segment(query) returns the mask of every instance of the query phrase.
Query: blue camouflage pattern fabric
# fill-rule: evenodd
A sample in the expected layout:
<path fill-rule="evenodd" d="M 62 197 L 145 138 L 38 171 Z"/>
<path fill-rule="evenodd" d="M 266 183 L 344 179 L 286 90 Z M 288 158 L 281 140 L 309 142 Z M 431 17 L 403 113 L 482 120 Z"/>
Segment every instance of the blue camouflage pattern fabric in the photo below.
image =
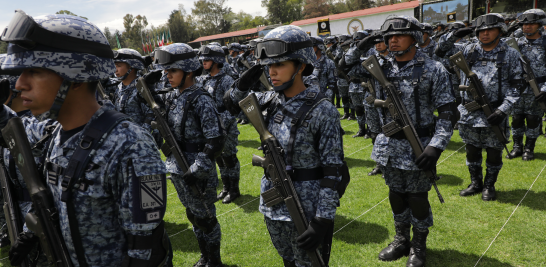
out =
<path fill-rule="evenodd" d="M 156 69 L 166 70 L 175 68 L 182 70 L 186 72 L 191 72 L 196 70 L 202 67 L 202 65 L 199 61 L 197 56 L 191 58 L 182 60 L 178 60 L 174 62 L 167 64 L 156 64 Z M 169 45 L 160 47 L 159 50 L 167 52 L 174 55 L 190 53 L 193 52 L 193 48 L 186 44 L 182 43 L 174 43 Z"/>
<path fill-rule="evenodd" d="M 397 77 L 411 77 L 414 68 L 421 63 L 417 60 L 422 60 L 423 68 L 423 74 L 418 85 L 421 121 L 417 122 L 414 93 L 415 89 L 409 79 L 399 81 L 397 88 L 401 93 L 401 99 L 409 112 L 413 125 L 417 128 L 431 128 L 434 124 L 434 112 L 437 108 L 453 102 L 455 98 L 451 89 L 451 84 L 447 70 L 440 63 L 429 58 L 417 49 L 416 56 L 400 69 L 394 58 L 388 58 L 382 66 L 386 71 L 386 79 Z M 383 134 L 380 127 L 391 122 L 392 118 L 388 110 L 380 110 L 383 108 L 376 108 L 379 116 L 379 122 L 368 122 L 369 130 L 379 134 L 376 139 L 371 158 L 382 166 L 391 166 L 402 170 L 415 171 L 420 170 L 414 163 L 416 158 L 408 140 L 404 139 L 389 138 Z M 453 133 L 451 121 L 443 119 L 437 119 L 435 127 L 432 131 L 432 137 L 420 137 L 423 146 L 432 146 L 444 151 Z M 385 99 L 386 95 L 379 83 L 375 80 L 376 99 Z"/>
<path fill-rule="evenodd" d="M 151 235 L 153 230 L 157 227 L 162 220 L 166 206 L 166 195 L 162 196 L 163 203 L 157 220 L 146 223 L 141 222 L 144 212 L 141 208 L 141 202 L 140 195 L 135 195 L 135 188 L 139 188 L 141 177 L 158 177 L 161 184 L 166 187 L 165 174 L 166 170 L 152 136 L 137 125 L 129 121 L 125 121 L 116 125 L 112 131 L 105 138 L 93 155 L 89 165 L 94 167 L 85 173 L 85 179 L 92 182 L 86 190 L 73 190 L 72 199 L 77 210 L 77 218 L 84 250 L 85 259 L 90 266 L 120 266 L 125 254 L 137 259 L 149 259 L 151 255 L 151 249 L 143 250 L 127 250 L 127 234 L 143 236 Z M 62 167 L 67 168 L 68 163 L 75 150 L 79 145 L 85 127 L 82 132 L 76 134 L 61 144 L 59 131 L 53 138 L 48 151 L 47 160 Z M 70 231 L 66 207 L 61 201 L 56 201 L 55 205 L 59 213 L 61 231 L 74 265 L 79 266 Z M 39 122 L 32 117 L 22 118 L 31 146 L 42 138 L 47 121 Z M 8 119 L 14 115 L 5 105 L 0 114 L 0 127 L 4 127 Z M 61 182 L 47 184 L 55 199 L 59 199 L 62 191 Z M 105 102 L 101 108 L 94 114 L 90 121 L 96 120 L 104 111 L 116 109 L 111 103 Z"/>
<path fill-rule="evenodd" d="M 125 114 L 131 117 L 132 120 L 138 125 L 142 127 L 147 131 L 151 131 L 151 127 L 147 119 L 150 120 L 154 116 L 151 110 L 143 100 L 139 97 L 138 92 L 136 88 L 137 79 L 134 79 L 129 85 L 125 85 L 119 82 L 118 89 L 115 93 L 113 101 L 117 111 Z"/>
<path fill-rule="evenodd" d="M 348 91 L 349 87 L 348 88 L 349 84 L 348 82 L 345 78 L 344 80 L 341 75 L 338 75 L 337 83 L 337 87 L 339 91 L 340 97 L 348 97 L 349 95 Z M 344 52 L 340 45 L 336 44 L 335 43 L 332 47 L 336 46 L 335 47 L 332 51 L 334 58 L 340 58 L 343 56 Z M 342 102 L 343 106 L 344 107 L 348 107 L 349 103 Z"/>
<path fill-rule="evenodd" d="M 337 86 L 337 79 L 336 70 L 334 62 L 330 59 L 323 53 L 320 58 L 315 61 L 314 65 L 313 75 L 319 79 L 319 86 L 322 93 L 329 99 L 330 99 L 333 93 L 332 89 Z"/>
<path fill-rule="evenodd" d="M 432 58 L 437 44 L 437 42 L 433 40 L 433 39 L 429 37 L 430 41 L 430 42 L 427 46 L 423 47 L 421 47 L 417 45 L 418 49 L 422 51 L 423 53 Z"/>
<path fill-rule="evenodd" d="M 121 58 L 117 58 L 113 60 L 115 63 L 118 62 L 122 62 L 127 64 L 132 68 L 136 69 L 141 70 L 145 69 L 144 63 L 140 60 L 136 59 Z M 131 55 L 135 56 L 142 57 L 140 53 L 137 51 L 133 49 L 127 48 L 122 48 L 115 51 L 118 53 L 127 55 Z"/>
<path fill-rule="evenodd" d="M 307 251 L 300 248 L 296 245 L 294 245 L 294 240 L 296 240 L 299 235 L 293 222 L 291 221 L 285 221 L 273 220 L 265 216 L 264 220 L 272 242 L 278 253 L 283 259 L 290 261 L 295 261 L 296 266 L 310 266 L 310 260 L 307 254 Z"/>
<path fill-rule="evenodd" d="M 302 42 L 310 40 L 310 38 L 307 34 L 303 34 L 301 28 L 296 26 L 290 25 L 278 27 L 272 30 L 264 37 L 264 42 L 268 39 L 282 39 L 287 42 Z M 297 60 L 301 62 L 306 64 L 311 65 L 316 61 L 316 56 L 312 47 L 306 47 L 282 56 L 270 58 L 266 58 L 260 59 L 260 65 L 268 65 L 273 64 L 278 62 L 282 62 L 290 60 Z"/>
<path fill-rule="evenodd" d="M 8 46 L 8 54 L 2 66 L 3 70 L 21 70 L 27 68 L 46 68 L 51 70 L 66 80 L 74 82 L 86 82 L 106 79 L 116 71 L 112 58 L 104 58 L 89 54 L 58 50 L 53 51 L 38 51 L 21 49 L 20 47 L 10 43 Z M 34 19 L 39 25 L 47 30 L 77 38 L 109 45 L 108 40 L 96 25 L 82 18 L 68 15 L 55 14 L 35 17 Z"/>
<path fill-rule="evenodd" d="M 365 71 L 361 63 L 364 58 L 360 58 L 365 54 L 355 45 L 349 49 L 345 55 L 345 60 L 348 65 L 352 65 L 352 69 L 348 72 L 348 76 L 353 79 L 349 84 L 349 95 L 351 99 L 352 107 L 355 109 L 361 109 L 365 111 L 364 103 L 365 101 L 365 90 L 361 83 L 369 81 L 365 75 Z M 357 120 L 360 129 L 364 129 L 366 122 L 366 117 L 363 115 L 357 115 Z M 374 53 L 375 49 L 370 49 L 365 53 L 370 54 Z"/>

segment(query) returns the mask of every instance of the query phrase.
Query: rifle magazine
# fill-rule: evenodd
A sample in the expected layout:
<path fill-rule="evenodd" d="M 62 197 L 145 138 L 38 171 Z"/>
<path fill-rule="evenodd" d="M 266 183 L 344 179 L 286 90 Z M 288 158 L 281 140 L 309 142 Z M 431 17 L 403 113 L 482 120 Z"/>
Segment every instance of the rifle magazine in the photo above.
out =
<path fill-rule="evenodd" d="M 394 120 L 389 123 L 383 126 L 382 129 L 385 135 L 385 136 L 389 137 L 393 135 L 402 130 L 402 127 Z"/>
<path fill-rule="evenodd" d="M 261 194 L 261 195 L 265 204 L 267 207 L 271 207 L 280 203 L 284 201 L 283 197 L 282 196 L 278 191 L 276 188 L 272 188 Z"/>
<path fill-rule="evenodd" d="M 373 96 L 371 95 L 365 98 L 365 99 L 368 104 L 373 106 L 374 104 L 374 102 L 376 98 Z"/>
<path fill-rule="evenodd" d="M 472 101 L 472 102 L 465 104 L 464 106 L 467 111 L 472 112 L 476 110 L 482 109 L 482 106 L 478 103 L 476 101 Z"/>

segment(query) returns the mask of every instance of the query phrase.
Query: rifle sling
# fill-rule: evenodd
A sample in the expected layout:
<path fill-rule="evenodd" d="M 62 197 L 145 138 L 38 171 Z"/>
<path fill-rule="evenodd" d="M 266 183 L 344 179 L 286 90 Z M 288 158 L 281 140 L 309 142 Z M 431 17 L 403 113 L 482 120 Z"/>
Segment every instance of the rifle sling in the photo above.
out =
<path fill-rule="evenodd" d="M 482 62 L 482 65 L 486 65 L 486 62 L 496 62 L 497 74 L 498 78 L 497 101 L 494 102 L 499 102 L 502 104 L 503 100 L 501 83 L 502 81 L 502 65 L 508 63 L 505 61 L 506 51 L 505 46 L 501 46 L 496 59 L 491 59 L 479 57 L 479 52 L 475 49 L 477 45 L 475 43 L 469 52 L 471 55 L 470 60 L 466 59 L 469 63 L 469 68 L 472 69 L 473 65 L 478 61 Z"/>

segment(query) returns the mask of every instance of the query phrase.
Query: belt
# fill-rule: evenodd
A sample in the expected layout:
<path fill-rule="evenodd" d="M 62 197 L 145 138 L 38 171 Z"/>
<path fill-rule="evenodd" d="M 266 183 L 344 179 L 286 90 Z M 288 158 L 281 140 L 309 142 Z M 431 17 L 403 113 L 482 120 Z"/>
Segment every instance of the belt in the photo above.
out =
<path fill-rule="evenodd" d="M 318 180 L 322 179 L 324 175 L 323 173 L 323 169 L 320 167 L 316 168 L 310 169 L 292 169 L 294 170 L 288 172 L 293 182 L 294 181 L 305 181 Z"/>
<path fill-rule="evenodd" d="M 432 135 L 430 128 L 426 127 L 428 128 L 416 128 L 417 135 L 421 138 L 422 137 L 431 137 Z M 403 131 L 402 130 L 390 136 L 390 138 L 393 138 L 401 140 L 402 139 L 407 139 Z"/>
<path fill-rule="evenodd" d="M 535 80 L 537 84 L 540 83 L 542 83 L 546 82 L 546 76 L 543 76 L 539 77 L 535 77 Z"/>
<path fill-rule="evenodd" d="M 178 142 L 178 144 L 181 150 L 185 152 L 192 153 L 198 153 L 203 151 L 205 147 L 205 143 L 189 143 L 185 142 L 181 141 L 183 142 Z"/>

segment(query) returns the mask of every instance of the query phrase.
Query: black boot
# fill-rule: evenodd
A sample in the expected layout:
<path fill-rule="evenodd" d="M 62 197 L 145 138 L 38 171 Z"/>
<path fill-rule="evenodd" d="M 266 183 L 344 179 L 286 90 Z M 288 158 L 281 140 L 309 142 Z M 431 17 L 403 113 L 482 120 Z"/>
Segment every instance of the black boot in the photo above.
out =
<path fill-rule="evenodd" d="M 355 110 L 354 109 L 350 109 L 350 113 L 348 118 L 346 119 L 350 121 L 351 120 L 356 120 Z"/>
<path fill-rule="evenodd" d="M 240 124 L 243 125 L 249 124 L 249 121 L 244 119 L 242 120 L 241 120 Z"/>
<path fill-rule="evenodd" d="M 221 192 L 217 195 L 217 200 L 220 200 L 225 198 L 228 193 L 230 189 L 230 180 L 229 178 L 221 177 L 221 178 L 223 184 L 223 188 Z"/>
<path fill-rule="evenodd" d="M 294 261 L 290 261 L 283 259 L 283 261 L 284 267 L 296 267 L 295 260 Z"/>
<path fill-rule="evenodd" d="M 521 136 L 514 136 L 513 139 L 514 144 L 513 145 L 513 150 L 508 154 L 506 156 L 507 159 L 512 159 L 517 157 L 522 156 L 523 152 L 523 145 L 522 140 L 523 142 L 523 137 Z"/>
<path fill-rule="evenodd" d="M 460 192 L 460 196 L 469 196 L 482 192 L 483 186 L 483 180 L 482 167 L 480 166 L 468 166 L 470 174 L 471 182 L 471 184 L 465 189 Z"/>
<path fill-rule="evenodd" d="M 344 111 L 344 115 L 340 118 L 341 120 L 348 119 L 350 115 L 350 113 L 349 108 L 344 107 L 343 109 Z"/>
<path fill-rule="evenodd" d="M 403 256 L 407 256 L 409 254 L 411 245 L 410 240 L 410 229 L 411 225 L 398 222 L 395 222 L 395 228 L 396 234 L 392 243 L 391 243 L 379 253 L 379 259 L 383 261 L 393 261 L 397 260 Z"/>
<path fill-rule="evenodd" d="M 365 129 L 364 129 L 360 127 L 359 128 L 358 132 L 354 135 L 351 137 L 355 138 L 357 137 L 361 137 L 365 136 L 366 132 Z"/>
<path fill-rule="evenodd" d="M 222 203 L 227 204 L 232 202 L 240 196 L 239 183 L 239 178 L 235 179 L 232 179 L 230 189 L 228 193 L 223 200 Z"/>
<path fill-rule="evenodd" d="M 372 171 L 368 173 L 368 176 L 372 176 L 382 173 L 378 165 L 376 165 L 376 166 Z"/>
<path fill-rule="evenodd" d="M 490 170 L 488 167 L 486 170 L 486 175 L 484 181 L 484 185 L 482 195 L 482 200 L 487 201 L 496 200 L 496 195 L 495 186 L 494 186 L 497 180 L 500 170 Z"/>
<path fill-rule="evenodd" d="M 368 128 L 367 124 L 364 125 L 365 132 L 364 139 L 369 139 L 370 137 L 368 134 L 369 130 L 369 126 Z"/>
<path fill-rule="evenodd" d="M 193 265 L 193 267 L 206 267 L 209 260 L 209 254 L 206 241 L 204 237 L 202 237 L 197 239 L 199 248 L 201 253 L 201 256 L 198 262 Z"/>
<path fill-rule="evenodd" d="M 208 267 L 223 267 L 223 264 L 221 260 L 220 249 L 220 243 L 214 243 L 208 245 L 209 255 L 209 260 L 207 265 L 205 266 Z"/>
<path fill-rule="evenodd" d="M 407 267 L 421 267 L 425 265 L 426 257 L 426 240 L 429 233 L 428 229 L 421 230 L 414 227 L 413 230 L 413 238 L 411 244 L 411 249 L 406 266 Z"/>
<path fill-rule="evenodd" d="M 336 94 L 336 108 L 340 108 L 341 106 L 341 99 L 338 94 L 337 96 Z"/>
<path fill-rule="evenodd" d="M 522 157 L 522 160 L 527 161 L 535 160 L 534 159 L 534 150 L 537 139 L 535 138 L 527 138 L 524 150 Z"/>
<path fill-rule="evenodd" d="M 11 243 L 7 232 L 4 232 L 0 234 L 0 248 L 2 248 L 10 245 Z"/>

